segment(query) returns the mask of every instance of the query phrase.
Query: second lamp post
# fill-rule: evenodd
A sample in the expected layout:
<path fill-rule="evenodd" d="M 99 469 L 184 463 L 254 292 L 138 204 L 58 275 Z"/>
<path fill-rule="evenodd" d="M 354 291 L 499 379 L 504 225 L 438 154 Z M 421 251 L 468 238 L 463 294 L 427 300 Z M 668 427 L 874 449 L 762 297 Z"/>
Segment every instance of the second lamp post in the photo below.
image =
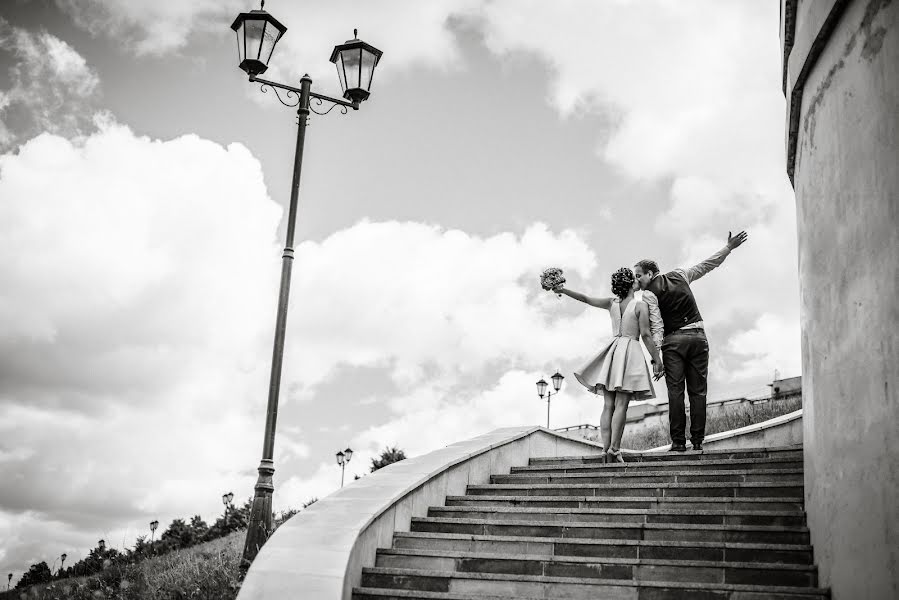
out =
<path fill-rule="evenodd" d="M 547 422 L 546 426 L 548 430 L 550 426 L 550 402 L 551 398 L 555 393 L 551 390 L 547 392 L 548 383 L 542 378 L 536 383 L 537 386 L 538 394 L 541 399 L 546 398 L 547 404 Z M 557 372 L 551 377 L 551 378 L 556 395 L 559 392 L 564 376 Z"/>

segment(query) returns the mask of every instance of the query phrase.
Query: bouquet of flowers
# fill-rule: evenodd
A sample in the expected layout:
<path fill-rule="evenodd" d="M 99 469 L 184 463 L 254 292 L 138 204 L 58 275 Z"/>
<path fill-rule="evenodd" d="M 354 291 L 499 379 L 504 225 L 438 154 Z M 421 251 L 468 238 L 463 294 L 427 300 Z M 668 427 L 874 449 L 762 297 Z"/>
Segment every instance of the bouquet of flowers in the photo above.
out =
<path fill-rule="evenodd" d="M 551 291 L 556 291 L 557 288 L 563 285 L 566 281 L 562 273 L 562 270 L 558 268 L 549 268 L 544 270 L 540 277 L 541 282 L 541 286 L 544 290 Z"/>

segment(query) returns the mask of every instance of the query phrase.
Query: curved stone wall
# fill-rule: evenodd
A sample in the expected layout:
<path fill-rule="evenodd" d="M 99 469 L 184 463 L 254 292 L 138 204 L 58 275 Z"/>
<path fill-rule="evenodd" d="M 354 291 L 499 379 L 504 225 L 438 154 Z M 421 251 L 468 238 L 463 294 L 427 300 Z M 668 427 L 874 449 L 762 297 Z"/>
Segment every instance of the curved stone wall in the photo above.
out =
<path fill-rule="evenodd" d="M 834 599 L 899 598 L 899 402 L 896 396 L 899 373 L 899 121 L 899 2 L 888 0 L 781 0 L 781 35 L 784 52 L 784 88 L 787 100 L 787 169 L 794 186 L 797 210 L 802 331 L 806 508 L 822 585 L 831 587 Z"/>
<path fill-rule="evenodd" d="M 350 600 L 353 587 L 360 585 L 363 566 L 374 566 L 377 547 L 390 547 L 394 531 L 409 531 L 411 518 L 426 516 L 428 507 L 443 505 L 447 495 L 464 495 L 468 484 L 487 484 L 492 473 L 509 473 L 511 466 L 525 466 L 531 457 L 586 455 L 599 453 L 602 447 L 587 441 L 570 439 L 540 427 L 519 427 L 502 429 L 388 466 L 341 489 L 297 514 L 276 530 L 260 551 L 250 568 L 238 596 L 238 600 L 267 600 L 293 598 L 305 598 L 319 600 Z"/>

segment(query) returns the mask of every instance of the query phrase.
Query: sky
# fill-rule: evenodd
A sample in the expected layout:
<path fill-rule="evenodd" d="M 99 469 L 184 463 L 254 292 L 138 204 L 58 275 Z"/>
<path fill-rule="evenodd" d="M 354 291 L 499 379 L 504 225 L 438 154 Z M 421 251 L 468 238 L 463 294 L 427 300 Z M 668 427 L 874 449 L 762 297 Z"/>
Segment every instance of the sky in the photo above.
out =
<path fill-rule="evenodd" d="M 505 425 L 544 424 L 545 410 L 533 382 L 560 369 L 567 381 L 551 405 L 553 427 L 599 422 L 600 403 L 570 376 L 611 332 L 608 313 L 541 291 L 537 276 L 548 266 L 562 267 L 572 290 L 610 296 L 610 272 L 649 257 L 665 270 L 695 263 L 723 247 L 729 231 L 748 230 L 751 239 L 694 288 L 711 343 L 710 397 L 736 397 L 765 387 L 777 369 L 783 377 L 800 374 L 797 254 L 794 198 L 785 171 L 778 3 L 773 0 L 558 0 L 396 0 L 321 2 L 269 0 L 265 9 L 288 27 L 264 77 L 295 85 L 308 72 L 318 93 L 341 95 L 329 58 L 333 46 L 358 35 L 384 52 L 361 110 L 312 117 L 307 131 L 275 456 L 276 511 L 334 492 L 341 478 L 333 453 L 349 446 L 356 451 L 346 476 L 368 472 L 371 458 L 389 444 L 415 456 Z M 175 518 L 217 518 L 223 492 L 251 498 L 261 452 L 280 264 L 293 160 L 297 116 L 239 71 L 232 22 L 238 12 L 259 7 L 231 0 L 5 0 L 0 9 L 0 571 L 18 577 L 34 562 L 78 561 L 103 537 L 109 546 L 127 549 L 155 518 L 163 529 Z"/>

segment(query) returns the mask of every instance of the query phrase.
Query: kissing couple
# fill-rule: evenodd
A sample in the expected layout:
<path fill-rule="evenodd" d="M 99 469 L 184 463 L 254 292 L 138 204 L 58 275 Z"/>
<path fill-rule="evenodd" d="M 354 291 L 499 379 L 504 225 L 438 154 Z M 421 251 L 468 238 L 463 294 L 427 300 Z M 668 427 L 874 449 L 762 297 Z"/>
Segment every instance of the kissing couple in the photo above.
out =
<path fill-rule="evenodd" d="M 613 337 L 602 344 L 599 353 L 573 375 L 592 393 L 604 395 L 604 406 L 600 423 L 604 462 L 624 462 L 620 449 L 629 403 L 633 400 L 647 400 L 655 397 L 653 382 L 664 376 L 668 391 L 671 452 L 686 452 L 685 386 L 690 402 L 690 437 L 693 450 L 701 450 L 705 435 L 707 384 L 709 351 L 703 320 L 691 289 L 691 284 L 722 264 L 728 255 L 748 239 L 747 233 L 742 231 L 733 237 L 729 231 L 726 246 L 695 266 L 662 273 L 655 260 L 640 260 L 632 268 L 620 268 L 611 275 L 612 297 L 592 297 L 566 288 L 559 269 L 549 269 L 543 275 L 543 287 L 598 308 L 608 310 L 611 318 Z M 651 358 L 651 373 L 641 348 L 641 339 Z M 642 289 L 642 300 L 635 299 L 634 293 Z"/>

